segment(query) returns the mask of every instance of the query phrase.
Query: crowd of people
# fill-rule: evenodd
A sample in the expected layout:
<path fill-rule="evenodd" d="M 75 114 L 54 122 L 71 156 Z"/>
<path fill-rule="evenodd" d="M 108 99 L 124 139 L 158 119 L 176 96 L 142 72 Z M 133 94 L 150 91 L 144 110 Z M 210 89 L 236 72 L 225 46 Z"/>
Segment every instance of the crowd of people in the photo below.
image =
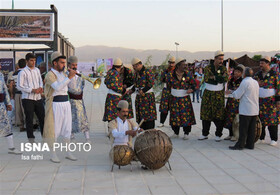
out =
<path fill-rule="evenodd" d="M 160 125 L 157 127 L 163 127 L 169 112 L 170 114 L 170 119 L 169 123 L 174 133 L 171 137 L 178 138 L 181 126 L 184 132 L 183 140 L 188 140 L 192 127 L 196 122 L 195 116 L 192 104 L 195 100 L 195 94 L 197 98 L 197 103 L 202 98 L 200 113 L 200 118 L 202 121 L 202 134 L 197 140 L 207 140 L 212 122 L 216 125 L 215 140 L 218 142 L 222 140 L 223 130 L 225 128 L 229 130 L 229 135 L 223 139 L 226 140 L 237 141 L 236 145 L 229 148 L 235 150 L 244 148 L 253 149 L 255 137 L 256 120 L 259 116 L 262 126 L 262 132 L 259 142 L 264 142 L 265 136 L 265 129 L 267 125 L 270 133 L 271 140 L 270 145 L 274 146 L 277 145 L 278 135 L 278 125 L 280 122 L 280 74 L 270 68 L 271 57 L 265 57 L 260 60 L 260 71 L 254 74 L 252 69 L 240 64 L 234 68 L 231 76 L 228 69 L 223 65 L 224 59 L 224 53 L 221 51 L 217 51 L 214 56 L 214 60 L 204 68 L 196 68 L 194 72 L 190 71 L 185 59 L 172 57 L 168 61 L 169 65 L 167 69 L 162 72 L 160 80 L 164 84 L 159 108 L 160 116 Z M 114 136 L 111 131 L 122 131 L 122 137 L 130 136 L 125 133 L 128 129 L 124 130 L 122 125 L 115 121 L 114 124 L 118 124 L 121 128 L 110 128 L 110 122 L 118 119 L 119 111 L 118 103 L 121 101 L 126 101 L 128 106 L 128 113 L 125 117 L 122 122 L 125 123 L 127 119 L 133 118 L 131 94 L 136 92 L 135 106 L 136 120 L 138 124 L 143 118 L 144 122 L 141 127 L 143 130 L 155 128 L 155 121 L 157 117 L 153 88 L 155 77 L 152 70 L 144 66 L 139 58 L 133 58 L 131 63 L 135 72 L 125 73 L 125 69 L 120 59 L 115 60 L 112 68 L 108 73 L 105 79 L 105 84 L 109 90 L 107 95 L 103 120 L 109 122 L 109 133 Z M 239 140 L 233 135 L 233 122 L 238 113 L 240 121 Z M 189 97 L 193 92 L 193 100 Z"/>
<path fill-rule="evenodd" d="M 260 71 L 254 74 L 251 69 L 240 64 L 234 68 L 232 76 L 223 64 L 225 54 L 221 51 L 217 51 L 214 56 L 214 60 L 204 68 L 196 68 L 194 72 L 189 71 L 186 59 L 179 57 L 170 57 L 168 68 L 162 72 L 160 80 L 164 85 L 159 108 L 160 116 L 160 123 L 159 127 L 163 127 L 169 112 L 170 116 L 169 123 L 174 133 L 171 138 L 178 138 L 181 126 L 184 132 L 183 140 L 188 140 L 193 125 L 197 124 L 192 103 L 196 98 L 198 103 L 201 98 L 200 119 L 202 123 L 202 134 L 197 140 L 207 140 L 212 122 L 216 125 L 215 141 L 221 142 L 224 128 L 229 129 L 229 136 L 223 139 L 238 142 L 229 149 L 238 150 L 245 148 L 254 149 L 256 118 L 260 118 L 262 126 L 262 132 L 259 142 L 264 142 L 265 136 L 265 127 L 269 130 L 271 141 L 270 145 L 276 146 L 278 138 L 278 126 L 280 122 L 280 74 L 270 68 L 271 57 L 260 58 Z M 38 122 L 41 135 L 50 146 L 57 141 L 58 137 L 62 136 L 66 144 L 75 138 L 74 133 L 83 132 L 87 142 L 90 142 L 89 131 L 89 125 L 83 100 L 83 91 L 85 84 L 85 80 L 79 76 L 77 68 L 78 59 L 75 55 L 67 58 L 59 52 L 53 52 L 51 56 L 51 69 L 46 72 L 46 64 L 42 63 L 39 68 L 35 67 L 36 61 L 36 56 L 29 52 L 25 58 L 18 61 L 18 67 L 11 77 L 7 87 L 2 72 L 0 76 L 0 109 L 2 114 L 0 118 L 1 136 L 6 136 L 8 143 L 9 153 L 18 154 L 22 153 L 14 147 L 11 121 L 6 111 L 12 111 L 11 99 L 14 99 L 15 115 L 15 125 L 19 126 L 21 131 L 26 131 L 29 143 L 36 143 L 34 133 L 34 123 Z M 155 76 L 152 70 L 144 66 L 140 58 L 133 58 L 131 62 L 134 71 L 124 67 L 121 59 L 116 58 L 111 69 L 107 73 L 104 82 L 108 90 L 105 102 L 103 121 L 108 123 L 109 136 L 112 141 L 112 145 L 131 145 L 131 138 L 141 131 L 155 128 L 155 122 L 157 115 L 155 96 L 153 89 L 155 82 Z M 233 134 L 233 120 L 239 114 L 240 124 L 238 141 Z M 133 122 L 133 105 L 131 95 L 136 92 L 135 104 L 136 121 L 139 125 Z M 51 161 L 57 163 L 61 162 L 54 149 L 52 153 Z M 66 158 L 74 161 L 78 159 L 68 150 Z M 189 98 L 193 92 L 193 99 Z"/>
<path fill-rule="evenodd" d="M 36 56 L 31 53 L 26 54 L 25 58 L 18 61 L 18 68 L 14 73 L 8 84 L 9 90 L 6 85 L 3 74 L 0 74 L 0 83 L 1 87 L 0 98 L 0 103 L 2 114 L 0 119 L 1 135 L 7 137 L 9 153 L 17 154 L 21 154 L 21 151 L 17 150 L 14 146 L 11 125 L 11 120 L 6 111 L 12 111 L 12 105 L 9 97 L 14 98 L 15 112 L 15 125 L 19 126 L 21 131 L 26 131 L 27 137 L 30 143 L 36 143 L 34 133 L 34 123 L 38 118 L 41 135 L 50 146 L 52 154 L 51 161 L 57 163 L 61 162 L 53 149 L 53 144 L 56 143 L 59 136 L 63 137 L 64 142 L 68 143 L 75 138 L 73 134 L 83 132 L 86 138 L 86 142 L 90 142 L 89 131 L 89 126 L 83 99 L 83 91 L 85 83 L 84 79 L 78 76 L 79 71 L 77 69 L 78 58 L 75 56 L 70 56 L 67 61 L 65 56 L 58 52 L 53 52 L 51 58 L 52 68 L 46 73 L 46 63 L 40 64 L 39 68 L 35 67 L 36 61 Z M 68 150 L 66 158 L 74 161 L 78 159 Z M 68 71 L 64 70 L 68 65 Z"/>

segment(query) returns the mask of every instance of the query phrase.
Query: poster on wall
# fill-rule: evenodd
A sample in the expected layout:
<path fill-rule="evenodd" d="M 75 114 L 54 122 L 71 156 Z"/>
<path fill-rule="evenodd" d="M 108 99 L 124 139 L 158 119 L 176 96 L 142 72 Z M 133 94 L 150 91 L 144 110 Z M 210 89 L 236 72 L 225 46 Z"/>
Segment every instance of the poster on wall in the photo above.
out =
<path fill-rule="evenodd" d="M 0 58 L 1 70 L 2 74 L 3 73 L 5 80 L 6 83 L 7 81 L 7 80 L 9 72 L 13 71 L 13 58 Z"/>
<path fill-rule="evenodd" d="M 24 12 L 0 12 L 0 41 L 53 41 L 53 13 L 42 13 L 36 12 L 32 13 Z"/>
<path fill-rule="evenodd" d="M 112 68 L 113 64 L 113 59 L 111 58 L 107 59 L 106 60 L 106 71 L 110 70 Z"/>
<path fill-rule="evenodd" d="M 106 63 L 105 59 L 97 59 L 97 63 L 95 64 L 97 64 L 96 68 L 96 72 L 99 73 L 104 73 L 105 71 Z"/>
<path fill-rule="evenodd" d="M 37 53 L 35 54 L 36 56 L 36 66 L 38 67 L 42 61 L 43 62 L 44 62 L 45 54 L 43 53 Z"/>
<path fill-rule="evenodd" d="M 93 66 L 95 71 L 96 67 L 96 63 L 94 62 L 78 62 L 78 71 L 86 76 L 88 76 L 88 77 L 92 75 L 93 73 L 92 68 Z"/>

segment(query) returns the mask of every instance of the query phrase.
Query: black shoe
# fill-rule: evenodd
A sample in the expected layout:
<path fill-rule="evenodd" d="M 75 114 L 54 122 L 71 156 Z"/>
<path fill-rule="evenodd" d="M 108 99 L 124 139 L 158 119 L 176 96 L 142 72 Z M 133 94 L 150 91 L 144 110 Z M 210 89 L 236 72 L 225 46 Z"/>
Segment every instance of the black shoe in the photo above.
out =
<path fill-rule="evenodd" d="M 250 147 L 249 147 L 245 145 L 245 147 L 244 148 L 252 150 L 255 148 L 253 147 L 254 148 Z"/>
<path fill-rule="evenodd" d="M 33 130 L 34 128 L 35 130 L 39 128 L 39 125 L 38 124 L 34 124 L 33 126 Z"/>
<path fill-rule="evenodd" d="M 199 101 L 196 102 L 199 103 Z"/>
<path fill-rule="evenodd" d="M 232 150 L 242 150 L 244 149 L 238 146 L 229 146 L 229 149 Z"/>

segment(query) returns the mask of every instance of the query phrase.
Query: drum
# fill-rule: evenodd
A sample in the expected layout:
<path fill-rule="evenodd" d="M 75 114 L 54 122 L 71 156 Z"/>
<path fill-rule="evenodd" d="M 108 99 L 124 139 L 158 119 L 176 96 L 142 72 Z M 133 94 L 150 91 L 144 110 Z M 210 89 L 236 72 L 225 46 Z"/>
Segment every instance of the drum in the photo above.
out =
<path fill-rule="evenodd" d="M 137 136 L 137 137 L 134 144 L 134 150 L 137 157 L 140 162 L 144 165 L 150 169 L 155 170 L 160 168 L 164 166 L 168 160 L 172 152 L 173 148 L 172 143 L 169 137 L 163 132 L 161 130 L 151 129 L 152 130 L 147 130 Z"/>
<path fill-rule="evenodd" d="M 110 157 L 114 164 L 121 166 L 125 166 L 131 163 L 131 161 L 133 158 L 135 154 L 132 148 L 126 145 L 117 145 L 113 147 L 110 152 Z"/>
<path fill-rule="evenodd" d="M 239 115 L 238 113 L 234 119 L 232 126 L 233 133 L 234 137 L 238 140 L 239 136 Z M 257 115 L 256 124 L 255 137 L 255 141 L 256 143 L 259 139 L 261 135 L 262 131 L 262 126 L 260 118 Z"/>

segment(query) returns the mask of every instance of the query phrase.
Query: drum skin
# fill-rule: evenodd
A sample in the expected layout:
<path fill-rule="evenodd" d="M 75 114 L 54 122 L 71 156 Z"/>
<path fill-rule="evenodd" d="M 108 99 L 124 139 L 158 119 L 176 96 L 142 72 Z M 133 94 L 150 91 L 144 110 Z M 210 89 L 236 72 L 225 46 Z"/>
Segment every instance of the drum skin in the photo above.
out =
<path fill-rule="evenodd" d="M 153 129 L 149 129 L 151 130 L 146 130 L 142 133 L 138 135 L 135 141 L 134 146 L 134 150 L 137 157 L 141 163 L 150 169 L 154 170 L 159 169 L 165 165 L 169 158 L 172 152 L 173 147 L 170 138 L 163 132 L 159 130 Z"/>
<path fill-rule="evenodd" d="M 135 155 L 135 154 L 132 148 L 126 145 L 117 145 L 113 147 L 110 152 L 110 157 L 114 164 L 121 166 L 125 166 L 131 163 L 131 161 Z"/>
<path fill-rule="evenodd" d="M 233 129 L 233 133 L 234 137 L 238 140 L 239 136 L 239 114 L 237 114 L 233 122 L 233 126 L 232 124 Z M 259 139 L 261 135 L 262 131 L 262 125 L 259 117 L 257 115 L 256 124 L 255 137 L 255 141 L 256 143 Z"/>

